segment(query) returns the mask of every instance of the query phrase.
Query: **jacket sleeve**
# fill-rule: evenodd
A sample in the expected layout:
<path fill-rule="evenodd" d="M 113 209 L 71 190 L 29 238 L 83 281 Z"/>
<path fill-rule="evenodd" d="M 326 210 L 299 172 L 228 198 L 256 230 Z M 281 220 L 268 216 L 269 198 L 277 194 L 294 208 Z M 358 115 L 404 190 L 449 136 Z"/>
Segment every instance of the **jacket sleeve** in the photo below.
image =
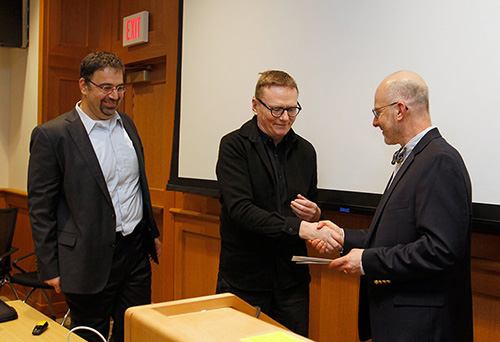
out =
<path fill-rule="evenodd" d="M 30 154 L 28 170 L 28 207 L 32 230 L 34 245 L 37 258 L 37 263 L 40 279 L 45 280 L 51 279 L 59 276 L 58 259 L 56 213 L 56 209 L 58 205 L 58 199 L 62 181 L 62 172 L 59 165 L 56 154 L 48 136 L 45 132 L 37 126 L 32 133 L 30 147 Z"/>
<path fill-rule="evenodd" d="M 260 170 L 251 170 L 248 162 L 247 149 L 243 142 L 233 135 L 229 135 L 222 138 L 219 150 L 219 156 L 216 169 L 223 208 L 233 223 L 238 225 L 255 233 L 262 234 L 269 236 L 278 236 L 284 232 L 291 235 L 297 235 L 302 220 L 295 216 L 284 216 L 275 211 L 269 211 L 264 209 L 255 202 L 255 195 L 253 192 L 253 182 L 257 181 L 256 177 L 252 177 L 252 173 L 260 173 L 264 171 Z"/>

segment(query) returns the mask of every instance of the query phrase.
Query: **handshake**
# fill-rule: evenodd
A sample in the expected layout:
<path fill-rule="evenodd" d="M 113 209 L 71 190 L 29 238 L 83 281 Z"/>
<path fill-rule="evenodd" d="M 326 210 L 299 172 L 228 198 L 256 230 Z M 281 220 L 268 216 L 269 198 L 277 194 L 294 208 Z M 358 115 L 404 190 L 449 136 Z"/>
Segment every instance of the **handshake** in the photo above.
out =
<path fill-rule="evenodd" d="M 298 194 L 296 199 L 292 201 L 290 205 L 292 210 L 298 218 L 301 218 L 302 220 L 299 230 L 299 236 L 303 239 L 307 240 L 318 252 L 325 253 L 342 250 L 344 237 L 343 230 L 331 221 L 323 221 L 317 222 L 321 216 L 321 211 L 315 202 L 309 200 L 301 194 Z"/>
<path fill-rule="evenodd" d="M 344 231 L 331 221 L 309 222 L 302 220 L 299 231 L 299 236 L 304 239 L 321 254 L 325 253 L 329 253 L 342 250 L 344 245 Z M 364 250 L 362 249 L 352 248 L 347 255 L 337 258 L 330 262 L 328 267 L 346 274 L 359 276 L 365 274 L 362 265 L 362 257 Z"/>
<path fill-rule="evenodd" d="M 299 194 L 295 200 L 291 202 L 291 207 L 296 216 L 302 219 L 299 230 L 299 236 L 303 239 L 307 240 L 310 245 L 319 253 L 331 253 L 335 251 L 342 251 L 344 244 L 344 231 L 331 221 L 321 221 L 317 222 L 321 216 L 321 211 L 317 205 L 303 196 Z M 362 249 L 353 248 L 349 253 L 330 262 L 329 268 L 349 274 L 354 275 L 363 275 L 364 271 L 362 265 L 362 257 L 364 250 Z"/>
<path fill-rule="evenodd" d="M 335 251 L 341 251 L 344 244 L 344 235 L 343 230 L 334 223 L 330 221 L 311 222 L 303 221 L 302 220 L 299 231 L 299 236 L 303 239 L 307 240 L 311 246 L 315 248 L 320 253 L 329 253 Z"/>

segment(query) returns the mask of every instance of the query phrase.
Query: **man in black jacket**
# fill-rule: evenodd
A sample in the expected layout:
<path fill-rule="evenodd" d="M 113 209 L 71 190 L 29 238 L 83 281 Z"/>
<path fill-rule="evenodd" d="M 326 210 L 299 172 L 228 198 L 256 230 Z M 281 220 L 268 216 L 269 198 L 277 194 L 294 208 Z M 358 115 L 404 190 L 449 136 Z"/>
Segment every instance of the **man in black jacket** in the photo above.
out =
<path fill-rule="evenodd" d="M 330 249 L 339 247 L 336 240 L 340 240 L 335 231 L 327 229 L 318 230 L 315 223 L 321 218 L 321 211 L 317 204 L 317 178 L 316 153 L 312 145 L 293 131 L 291 127 L 301 109 L 298 99 L 298 88 L 293 78 L 284 71 L 271 70 L 262 73 L 257 83 L 252 105 L 254 117 L 237 130 L 223 137 L 220 144 L 217 172 L 222 206 L 220 219 L 221 249 L 217 292 L 232 292 L 253 305 L 260 306 L 265 313 L 288 328 L 304 336 L 308 335 L 309 289 L 310 276 L 307 265 L 297 265 L 291 262 L 292 255 L 306 255 L 307 251 L 304 239 L 322 239 Z"/>

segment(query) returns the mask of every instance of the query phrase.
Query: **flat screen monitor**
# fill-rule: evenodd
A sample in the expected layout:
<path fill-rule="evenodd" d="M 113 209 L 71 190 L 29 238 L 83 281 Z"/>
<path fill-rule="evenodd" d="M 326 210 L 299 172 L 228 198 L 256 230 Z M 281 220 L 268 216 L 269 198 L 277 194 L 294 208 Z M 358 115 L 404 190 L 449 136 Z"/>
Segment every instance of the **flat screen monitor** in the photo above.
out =
<path fill-rule="evenodd" d="M 28 36 L 29 0 L 0 0 L 0 46 L 7 47 L 13 47 L 26 48 L 28 45 Z"/>

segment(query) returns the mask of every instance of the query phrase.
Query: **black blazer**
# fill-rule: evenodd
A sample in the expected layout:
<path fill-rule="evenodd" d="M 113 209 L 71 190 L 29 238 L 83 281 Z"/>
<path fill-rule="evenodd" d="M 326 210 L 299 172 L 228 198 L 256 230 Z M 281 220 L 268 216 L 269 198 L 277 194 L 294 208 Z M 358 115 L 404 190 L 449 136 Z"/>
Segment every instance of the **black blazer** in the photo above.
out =
<path fill-rule="evenodd" d="M 30 147 L 30 157 L 28 171 L 28 205 L 40 279 L 46 280 L 61 276 L 61 287 L 63 292 L 85 294 L 97 293 L 103 289 L 108 279 L 112 262 L 116 226 L 114 208 L 98 160 L 78 112 L 74 109 L 35 128 L 32 133 Z M 124 127 L 133 143 L 139 161 L 140 179 L 144 208 L 142 233 L 152 258 L 158 263 L 153 239 L 160 235 L 153 216 L 148 184 L 146 178 L 143 149 L 137 130 L 131 118 L 124 113 L 120 113 Z"/>
<path fill-rule="evenodd" d="M 278 214 L 278 196 L 275 177 L 267 152 L 260 136 L 255 117 L 244 125 L 240 129 L 226 135 L 221 140 L 216 170 L 220 191 L 220 200 L 222 207 L 220 218 L 221 250 L 219 272 L 232 286 L 244 289 L 272 289 L 274 284 L 284 288 L 309 282 L 310 278 L 307 265 L 296 265 L 291 262 L 292 255 L 306 255 L 307 251 L 305 243 L 298 235 L 301 220 L 291 210 L 290 203 L 299 193 L 313 201 L 317 201 L 317 179 L 316 152 L 311 144 L 290 130 L 286 138 L 290 144 L 285 159 L 285 170 L 287 186 L 287 195 L 284 214 Z"/>
<path fill-rule="evenodd" d="M 472 213 L 471 185 L 468 173 L 460 154 L 443 139 L 437 129 L 432 129 L 419 142 L 404 162 L 392 183 L 384 193 L 368 230 L 345 230 L 345 253 L 354 248 L 365 248 L 362 259 L 363 268 L 366 274 L 361 280 L 359 318 L 359 333 L 362 341 L 373 337 L 373 341 L 472 341 L 472 305 L 470 263 L 470 248 Z"/>

